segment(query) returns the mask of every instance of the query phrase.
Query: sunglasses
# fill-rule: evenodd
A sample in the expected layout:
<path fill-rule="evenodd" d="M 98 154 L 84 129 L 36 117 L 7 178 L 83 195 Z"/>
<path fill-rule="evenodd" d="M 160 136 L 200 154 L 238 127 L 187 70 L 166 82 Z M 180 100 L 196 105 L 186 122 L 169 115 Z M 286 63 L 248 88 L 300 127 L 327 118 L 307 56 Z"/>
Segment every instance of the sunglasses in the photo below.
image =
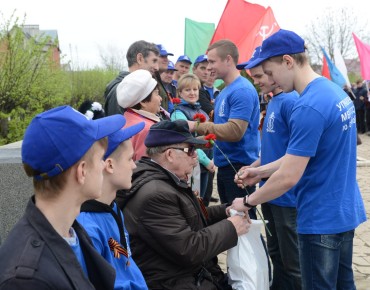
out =
<path fill-rule="evenodd" d="M 195 146 L 191 145 L 191 146 L 183 148 L 179 147 L 171 147 L 167 148 L 162 152 L 164 152 L 169 149 L 181 150 L 182 151 L 186 153 L 187 153 L 188 156 L 193 156 L 195 152 L 196 148 Z"/>

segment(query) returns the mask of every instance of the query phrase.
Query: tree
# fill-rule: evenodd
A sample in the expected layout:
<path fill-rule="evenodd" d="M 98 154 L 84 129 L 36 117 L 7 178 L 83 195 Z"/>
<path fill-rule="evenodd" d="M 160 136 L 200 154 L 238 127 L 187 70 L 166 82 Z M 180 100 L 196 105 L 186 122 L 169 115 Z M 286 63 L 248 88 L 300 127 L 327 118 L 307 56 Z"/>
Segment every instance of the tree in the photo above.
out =
<path fill-rule="evenodd" d="M 357 53 L 351 32 L 354 32 L 362 38 L 366 39 L 365 35 L 369 35 L 367 28 L 367 20 L 363 20 L 356 17 L 356 13 L 352 9 L 338 8 L 325 8 L 322 13 L 313 20 L 306 27 L 307 34 L 304 37 L 311 59 L 312 63 L 317 64 L 322 62 L 322 52 L 321 47 L 325 48 L 331 59 L 333 59 L 334 51 L 334 47 L 337 46 L 344 59 L 350 59 L 357 58 Z"/>
<path fill-rule="evenodd" d="M 38 39 L 26 37 L 19 22 L 19 18 L 13 19 L 13 14 L 10 19 L 3 24 L 0 24 L 0 138 L 0 144 L 8 143 L 10 141 L 18 141 L 23 135 L 24 130 L 35 114 L 59 104 L 68 103 L 71 94 L 68 91 L 68 80 L 59 67 L 53 63 L 50 53 L 47 48 L 51 38 L 41 35 L 36 38 Z"/>
<path fill-rule="evenodd" d="M 60 105 L 69 105 L 76 108 L 85 100 L 99 101 L 104 104 L 103 94 L 107 84 L 118 75 L 118 70 L 108 69 L 83 69 L 79 68 L 71 70 L 74 66 L 70 64 L 61 67 L 53 62 L 48 48 L 51 43 L 51 39 L 38 34 L 35 38 L 26 35 L 22 29 L 23 24 L 19 24 L 19 19 L 12 16 L 9 21 L 0 22 L 0 145 L 21 140 L 28 125 L 36 114 Z"/>
<path fill-rule="evenodd" d="M 111 45 L 108 45 L 105 50 L 101 47 L 99 48 L 100 56 L 104 68 L 112 71 L 116 70 L 117 71 L 128 70 L 126 57 L 125 54 L 127 54 L 120 49 Z"/>

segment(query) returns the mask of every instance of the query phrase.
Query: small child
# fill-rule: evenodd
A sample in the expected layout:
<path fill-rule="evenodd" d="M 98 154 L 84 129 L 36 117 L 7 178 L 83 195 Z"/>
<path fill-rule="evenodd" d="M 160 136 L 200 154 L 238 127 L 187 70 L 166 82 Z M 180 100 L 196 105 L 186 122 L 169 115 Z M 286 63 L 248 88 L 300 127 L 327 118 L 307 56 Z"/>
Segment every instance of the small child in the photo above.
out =
<path fill-rule="evenodd" d="M 81 212 L 77 219 L 84 227 L 90 236 L 97 251 L 115 268 L 116 272 L 115 290 L 122 289 L 142 290 L 147 289 L 146 283 L 141 272 L 132 258 L 129 243 L 129 236 L 124 225 L 124 218 L 122 213 L 115 201 L 116 191 L 120 189 L 130 189 L 131 185 L 131 179 L 133 170 L 136 166 L 133 160 L 134 151 L 130 138 L 143 130 L 145 123 L 141 122 L 132 126 L 124 128 L 113 134 L 108 137 L 108 148 L 104 157 L 105 163 L 102 196 L 95 200 L 91 200 L 86 202 L 82 205 Z"/>

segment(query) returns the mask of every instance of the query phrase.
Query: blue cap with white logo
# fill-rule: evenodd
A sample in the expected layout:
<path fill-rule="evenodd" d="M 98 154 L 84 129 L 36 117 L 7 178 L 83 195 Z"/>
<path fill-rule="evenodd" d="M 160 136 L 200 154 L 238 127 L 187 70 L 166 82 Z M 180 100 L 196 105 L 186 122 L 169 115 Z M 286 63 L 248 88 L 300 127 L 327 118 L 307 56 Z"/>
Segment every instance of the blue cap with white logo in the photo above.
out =
<path fill-rule="evenodd" d="M 160 52 L 160 56 L 169 56 L 167 55 L 173 56 L 174 54 L 168 52 L 162 44 L 158 44 L 156 45 Z"/>
<path fill-rule="evenodd" d="M 200 63 L 203 62 L 208 61 L 208 56 L 205 54 L 201 54 L 203 55 L 198 56 L 195 61 L 194 64 Z"/>
<path fill-rule="evenodd" d="M 187 62 L 191 64 L 192 64 L 192 62 L 190 58 L 186 55 L 182 55 L 178 57 L 177 62 Z"/>
<path fill-rule="evenodd" d="M 168 64 L 167 70 L 171 70 L 176 71 L 178 70 L 176 69 L 173 62 L 171 61 L 169 61 Z"/>

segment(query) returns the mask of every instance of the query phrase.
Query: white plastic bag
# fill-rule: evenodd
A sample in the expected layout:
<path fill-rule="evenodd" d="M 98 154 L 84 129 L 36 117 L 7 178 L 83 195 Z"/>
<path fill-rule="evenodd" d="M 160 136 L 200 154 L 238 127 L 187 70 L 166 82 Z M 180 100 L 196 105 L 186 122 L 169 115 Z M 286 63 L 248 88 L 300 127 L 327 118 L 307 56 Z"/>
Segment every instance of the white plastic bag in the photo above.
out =
<path fill-rule="evenodd" d="M 252 223 L 249 232 L 239 237 L 237 246 L 232 248 L 227 251 L 227 264 L 229 283 L 232 287 L 232 289 L 243 290 L 269 290 L 269 275 L 268 262 L 265 250 L 261 240 L 261 229 L 264 223 L 260 220 L 252 220 Z M 230 212 L 232 216 L 239 213 L 232 209 Z"/>

